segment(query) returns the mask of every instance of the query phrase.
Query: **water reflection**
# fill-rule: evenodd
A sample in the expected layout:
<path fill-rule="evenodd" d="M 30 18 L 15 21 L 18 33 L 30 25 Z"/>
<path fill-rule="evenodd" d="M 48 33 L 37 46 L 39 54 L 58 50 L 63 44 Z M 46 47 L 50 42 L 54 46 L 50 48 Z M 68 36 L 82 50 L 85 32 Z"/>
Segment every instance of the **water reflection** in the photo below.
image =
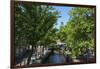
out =
<path fill-rule="evenodd" d="M 64 56 L 59 54 L 54 54 L 49 57 L 49 62 L 52 63 L 65 63 L 66 60 Z"/>

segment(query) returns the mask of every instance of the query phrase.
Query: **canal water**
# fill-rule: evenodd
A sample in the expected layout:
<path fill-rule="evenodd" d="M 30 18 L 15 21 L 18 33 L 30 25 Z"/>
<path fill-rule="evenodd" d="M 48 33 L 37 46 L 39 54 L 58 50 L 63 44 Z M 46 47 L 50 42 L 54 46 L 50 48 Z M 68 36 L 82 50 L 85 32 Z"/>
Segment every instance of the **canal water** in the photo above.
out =
<path fill-rule="evenodd" d="M 61 63 L 65 63 L 66 59 L 63 55 L 59 54 L 55 54 L 51 55 L 48 59 L 50 64 L 51 63 L 56 64 Z"/>

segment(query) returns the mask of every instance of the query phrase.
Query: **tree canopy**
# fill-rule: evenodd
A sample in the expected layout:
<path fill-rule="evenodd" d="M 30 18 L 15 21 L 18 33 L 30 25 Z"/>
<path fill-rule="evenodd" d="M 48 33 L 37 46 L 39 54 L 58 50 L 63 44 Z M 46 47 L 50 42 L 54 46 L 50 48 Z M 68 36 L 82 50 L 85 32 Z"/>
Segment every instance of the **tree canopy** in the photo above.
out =
<path fill-rule="evenodd" d="M 28 42 L 30 43 L 28 44 L 35 45 L 36 45 L 39 40 L 42 44 L 44 40 L 42 40 L 46 38 L 46 34 L 47 36 L 49 31 L 49 34 L 53 28 L 54 24 L 56 23 L 57 19 L 59 16 L 58 17 L 59 12 L 56 11 L 52 6 L 44 5 L 32 4 L 34 5 L 26 4 L 20 4 L 16 3 L 15 8 L 15 28 L 16 32 L 15 33 L 16 37 L 16 41 L 19 41 L 20 44 L 21 42 L 20 43 L 21 38 L 27 41 Z"/>

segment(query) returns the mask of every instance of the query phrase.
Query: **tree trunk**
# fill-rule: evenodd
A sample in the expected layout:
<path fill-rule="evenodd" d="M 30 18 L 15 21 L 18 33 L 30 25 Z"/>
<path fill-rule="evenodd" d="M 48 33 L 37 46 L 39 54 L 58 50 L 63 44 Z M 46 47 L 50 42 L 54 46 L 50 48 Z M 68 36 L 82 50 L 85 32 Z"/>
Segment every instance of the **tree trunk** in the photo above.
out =
<path fill-rule="evenodd" d="M 33 46 L 32 44 L 32 49 L 28 49 L 29 56 L 28 57 L 27 63 L 29 66 L 30 63 L 33 52 Z"/>

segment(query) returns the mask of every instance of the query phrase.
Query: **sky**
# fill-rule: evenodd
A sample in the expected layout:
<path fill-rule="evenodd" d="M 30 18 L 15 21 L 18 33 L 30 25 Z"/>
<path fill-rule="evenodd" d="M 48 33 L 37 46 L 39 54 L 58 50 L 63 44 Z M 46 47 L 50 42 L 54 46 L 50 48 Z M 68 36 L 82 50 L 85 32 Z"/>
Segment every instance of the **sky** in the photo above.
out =
<path fill-rule="evenodd" d="M 61 25 L 61 23 L 62 21 L 64 25 L 66 25 L 70 17 L 68 14 L 69 12 L 72 8 L 73 7 L 60 6 L 53 6 L 56 10 L 60 12 L 59 16 L 60 16 L 62 17 L 58 18 L 57 23 L 58 24 L 54 26 L 58 29 L 59 29 Z"/>

